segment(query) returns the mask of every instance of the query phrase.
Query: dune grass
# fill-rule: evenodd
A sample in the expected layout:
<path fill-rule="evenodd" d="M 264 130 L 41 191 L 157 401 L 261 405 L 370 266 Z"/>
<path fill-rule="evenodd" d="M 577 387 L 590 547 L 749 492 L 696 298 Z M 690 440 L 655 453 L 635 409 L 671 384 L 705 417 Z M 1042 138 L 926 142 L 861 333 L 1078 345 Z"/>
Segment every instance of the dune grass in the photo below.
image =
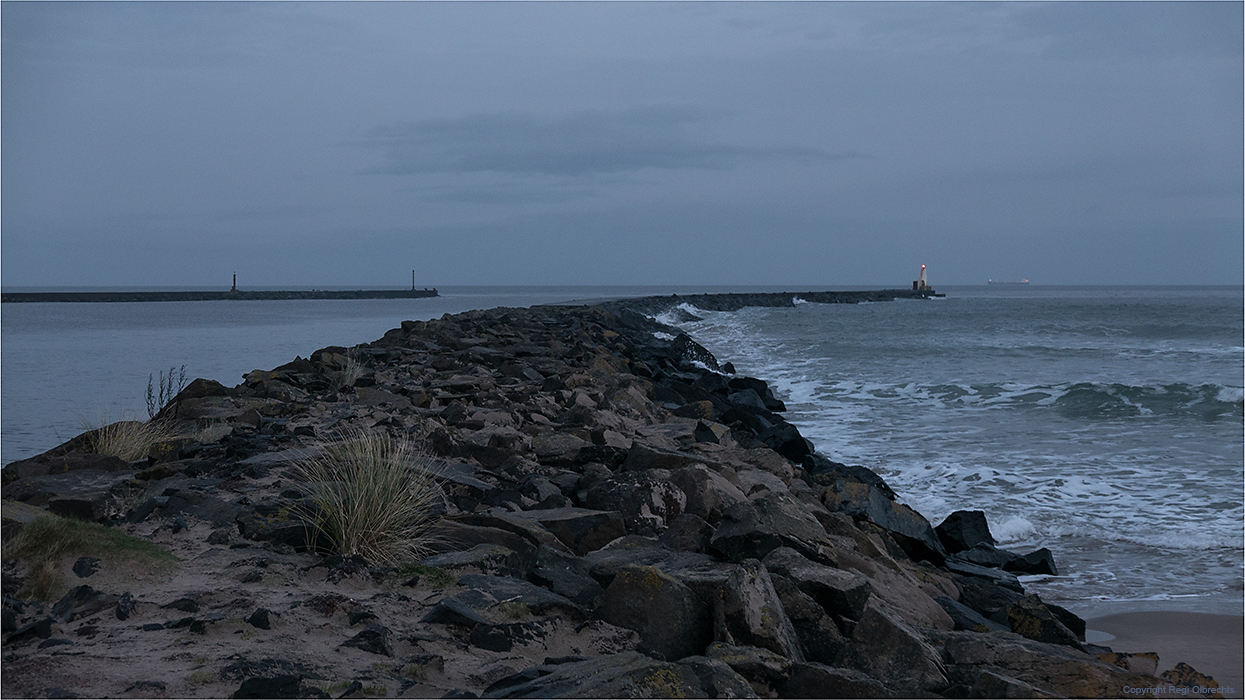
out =
<path fill-rule="evenodd" d="M 87 447 L 92 453 L 115 456 L 127 462 L 146 458 L 152 447 L 158 443 L 183 437 L 179 427 L 165 420 L 153 419 L 144 422 L 136 420 L 124 420 L 112 422 L 105 418 L 102 426 L 89 431 L 87 437 Z"/>
<path fill-rule="evenodd" d="M 324 447 L 320 454 L 297 464 L 296 469 L 305 485 L 312 507 L 304 508 L 301 514 L 313 523 L 317 542 L 343 556 L 359 555 L 373 564 L 394 564 L 427 554 L 427 531 L 437 520 L 433 507 L 443 500 L 441 483 L 432 469 L 429 457 L 407 440 L 394 438 L 385 433 L 369 433 L 353 430 L 344 434 L 341 441 Z"/>
<path fill-rule="evenodd" d="M 176 567 L 178 560 L 173 554 L 152 543 L 130 535 L 118 529 L 87 522 L 48 515 L 37 518 L 24 526 L 3 548 L 2 558 L 23 561 L 29 564 L 29 572 L 21 596 L 50 601 L 64 592 L 65 586 L 62 569 L 65 557 L 92 556 L 108 562 L 123 563 L 130 567 L 141 567 L 154 572 L 168 571 Z"/>

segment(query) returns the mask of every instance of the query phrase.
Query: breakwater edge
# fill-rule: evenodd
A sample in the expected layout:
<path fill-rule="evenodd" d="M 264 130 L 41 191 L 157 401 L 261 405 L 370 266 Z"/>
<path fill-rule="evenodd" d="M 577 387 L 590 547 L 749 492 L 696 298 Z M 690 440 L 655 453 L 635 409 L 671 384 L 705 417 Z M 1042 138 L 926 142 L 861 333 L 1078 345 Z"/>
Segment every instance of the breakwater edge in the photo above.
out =
<path fill-rule="evenodd" d="M 135 463 L 86 454 L 82 439 L 4 469 L 6 501 L 109 523 L 168 548 L 183 559 L 178 573 L 137 582 L 108 567 L 68 579 L 76 584 L 55 607 L 6 596 L 6 693 L 30 696 L 54 687 L 101 695 L 157 686 L 170 695 L 217 695 L 246 691 L 313 695 L 354 683 L 395 693 L 466 692 L 493 697 L 588 695 L 961 696 L 1032 692 L 1066 695 L 1119 695 L 1127 688 L 1208 683 L 1190 669 L 1159 679 L 1144 655 L 1115 654 L 1086 642 L 1077 616 L 1026 594 L 1013 572 L 1058 564 L 1042 552 L 1009 553 L 994 546 L 981 516 L 967 509 L 936 530 L 872 471 L 821 456 L 783 416 L 785 407 L 763 380 L 740 376 L 685 334 L 618 303 L 581 308 L 495 309 L 408 323 L 353 351 L 333 346 L 268 371 L 251 372 L 236 388 L 196 380 L 165 408 L 164 419 L 224 433 L 209 443 L 181 437 Z M 304 496 L 288 467 L 350 425 L 419 439 L 439 459 L 448 492 L 438 538 L 445 551 L 421 562 L 448 575 L 405 577 L 400 569 L 316 554 L 290 506 Z M 166 657 L 171 634 L 190 644 L 194 652 Z M 6 532 L 21 528 L 20 509 L 5 505 Z M 121 643 L 134 653 L 134 665 L 118 662 L 110 648 Z M 5 571 L 6 594 L 21 583 L 28 571 Z"/>

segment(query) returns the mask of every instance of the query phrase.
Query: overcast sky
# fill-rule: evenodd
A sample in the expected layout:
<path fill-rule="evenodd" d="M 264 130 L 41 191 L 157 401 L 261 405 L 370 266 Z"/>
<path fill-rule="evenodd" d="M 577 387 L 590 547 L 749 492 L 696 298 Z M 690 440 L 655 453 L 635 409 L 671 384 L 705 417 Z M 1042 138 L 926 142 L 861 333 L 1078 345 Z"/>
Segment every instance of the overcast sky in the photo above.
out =
<path fill-rule="evenodd" d="M 0 4 L 2 111 L 0 267 L 3 285 L 226 285 L 235 270 L 242 285 L 405 285 L 416 268 L 420 284 L 631 284 L 906 285 L 926 263 L 934 286 L 1022 278 L 1045 284 L 1241 284 L 1243 280 L 1243 3 L 259 3 L 5 3 Z"/>

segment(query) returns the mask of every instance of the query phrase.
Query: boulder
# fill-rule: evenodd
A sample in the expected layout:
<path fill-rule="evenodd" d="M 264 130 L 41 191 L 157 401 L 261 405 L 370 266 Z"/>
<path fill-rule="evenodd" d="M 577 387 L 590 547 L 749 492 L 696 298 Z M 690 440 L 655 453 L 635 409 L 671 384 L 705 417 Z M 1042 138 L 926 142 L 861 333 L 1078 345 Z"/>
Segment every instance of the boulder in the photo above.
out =
<path fill-rule="evenodd" d="M 675 470 L 670 474 L 669 482 L 681 489 L 686 498 L 685 512 L 695 515 L 711 524 L 717 524 L 721 519 L 723 512 L 732 505 L 748 503 L 747 497 L 738 487 L 713 470 L 700 463 L 695 463 Z"/>
<path fill-rule="evenodd" d="M 814 662 L 804 662 L 791 664 L 788 679 L 779 686 L 780 697 L 787 698 L 884 698 L 895 696 L 882 683 L 855 669 L 834 667 Z"/>
<path fill-rule="evenodd" d="M 711 547 L 731 561 L 740 561 L 751 558 L 761 559 L 772 550 L 784 546 L 793 548 L 813 560 L 828 563 L 834 563 L 834 550 L 825 530 L 808 508 L 789 494 L 770 493 L 748 504 L 735 504 L 726 510 L 711 540 Z"/>
<path fill-rule="evenodd" d="M 603 603 L 604 589 L 589 573 L 589 565 L 584 559 L 570 555 L 543 545 L 538 551 L 535 564 L 528 577 L 532 582 L 568 599 L 586 611 L 596 611 Z"/>
<path fill-rule="evenodd" d="M 777 691 L 789 678 L 792 661 L 769 650 L 750 646 L 741 646 L 720 642 L 713 642 L 705 652 L 705 656 L 725 663 L 735 672 L 745 679 L 759 697 L 777 697 Z"/>
<path fill-rule="evenodd" d="M 979 510 L 962 510 L 954 512 L 934 529 L 947 553 L 952 554 L 973 548 L 979 544 L 985 544 L 989 548 L 993 548 L 996 544 L 990 532 L 984 512 Z"/>
<path fill-rule="evenodd" d="M 460 552 L 449 552 L 422 559 L 418 564 L 440 568 L 451 573 L 471 573 L 508 576 L 523 576 L 531 562 L 524 562 L 522 557 L 511 549 L 495 544 L 481 544 Z"/>
<path fill-rule="evenodd" d="M 561 611 L 575 617 L 583 617 L 583 611 L 569 599 L 528 582 L 510 577 L 473 574 L 469 574 L 458 577 L 458 585 L 465 590 L 455 597 L 477 610 L 486 608 L 501 602 L 511 602 L 526 605 L 533 613 L 542 614 L 548 611 Z"/>
<path fill-rule="evenodd" d="M 1049 575 L 1053 576 L 1058 575 L 1052 552 L 1045 547 L 1025 555 L 1016 556 L 1003 564 L 1002 568 L 1006 571 L 1030 574 Z"/>
<path fill-rule="evenodd" d="M 704 461 L 695 455 L 663 448 L 641 442 L 637 440 L 632 445 L 621 468 L 626 471 L 642 471 L 654 469 L 676 470 L 689 465 Z"/>
<path fill-rule="evenodd" d="M 758 434 L 757 439 L 764 443 L 776 452 L 794 462 L 798 463 L 815 451 L 812 443 L 801 435 L 796 427 L 787 422 L 782 422 Z"/>
<path fill-rule="evenodd" d="M 598 482 L 588 489 L 585 505 L 589 508 L 604 511 L 615 511 L 621 513 L 626 532 L 634 534 L 654 535 L 663 532 L 671 521 L 683 511 L 687 498 L 680 488 L 669 481 L 644 473 L 627 473 L 608 478 Z"/>
<path fill-rule="evenodd" d="M 664 546 L 673 550 L 692 552 L 707 552 L 715 528 L 704 520 L 693 514 L 684 512 L 672 521 L 667 530 L 660 535 L 659 542 Z"/>
<path fill-rule="evenodd" d="M 658 652 L 666 659 L 675 660 L 701 653 L 713 639 L 713 616 L 709 605 L 679 580 L 654 566 L 624 566 L 605 590 L 602 616 L 607 622 L 637 632 L 646 646 Z"/>
<path fill-rule="evenodd" d="M 941 692 L 949 686 L 940 654 L 912 628 L 891 614 L 879 608 L 870 606 L 855 626 L 850 642 L 839 655 L 838 664 L 865 671 L 873 679 L 884 680 L 891 689 L 910 696 Z"/>
<path fill-rule="evenodd" d="M 1047 643 L 1064 645 L 1080 650 L 1085 650 L 1077 639 L 1077 635 L 1059 621 L 1037 596 L 1028 596 L 1010 604 L 993 616 L 996 622 L 1007 621 L 1011 631 L 1033 640 Z"/>
<path fill-rule="evenodd" d="M 933 598 L 953 620 L 955 631 L 964 630 L 984 633 L 993 631 L 1000 632 L 1010 631 L 1010 627 L 988 619 L 976 611 L 946 596 L 940 596 Z"/>
<path fill-rule="evenodd" d="M 626 534 L 625 526 L 621 514 L 616 511 L 603 511 L 571 507 L 525 511 L 515 516 L 529 519 L 541 525 L 579 557 L 598 549 L 611 541 Z"/>
<path fill-rule="evenodd" d="M 501 679 L 484 692 L 485 698 L 569 697 L 608 698 L 755 697 L 745 681 L 736 675 L 724 664 L 718 666 L 705 657 L 692 657 L 677 663 L 659 661 L 633 651 L 625 651 L 617 654 L 562 664 L 548 664 L 522 672 L 525 676 Z"/>
<path fill-rule="evenodd" d="M 820 487 L 823 505 L 832 512 L 843 512 L 857 520 L 866 520 L 887 531 L 908 556 L 915 561 L 927 560 L 936 565 L 941 565 L 945 559 L 946 553 L 934 530 L 925 518 L 909 507 L 893 500 L 877 485 L 852 479 L 838 472 L 827 472 L 813 477 L 814 484 Z"/>
<path fill-rule="evenodd" d="M 836 660 L 847 641 L 831 616 L 812 597 L 801 591 L 793 581 L 777 574 L 771 574 L 771 581 L 783 606 L 784 612 L 791 622 L 804 655 L 807 660 L 830 664 Z"/>
<path fill-rule="evenodd" d="M 801 591 L 813 598 L 828 614 L 841 616 L 854 620 L 860 619 L 872 594 L 872 588 L 867 577 L 859 573 L 837 569 L 810 561 L 791 548 L 781 547 L 770 552 L 763 560 L 765 567 L 771 572 L 782 575 L 795 583 Z"/>
<path fill-rule="evenodd" d="M 368 625 L 360 632 L 342 644 L 342 646 L 353 647 L 374 654 L 393 657 L 394 653 L 390 630 L 385 626 L 373 623 Z"/>

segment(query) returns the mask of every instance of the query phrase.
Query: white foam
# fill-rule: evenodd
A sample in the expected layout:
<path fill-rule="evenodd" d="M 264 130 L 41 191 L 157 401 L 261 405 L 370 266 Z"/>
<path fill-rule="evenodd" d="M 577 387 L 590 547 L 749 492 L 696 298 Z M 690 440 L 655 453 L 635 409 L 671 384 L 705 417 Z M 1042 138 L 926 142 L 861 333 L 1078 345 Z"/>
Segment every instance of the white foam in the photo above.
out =
<path fill-rule="evenodd" d="M 1216 396 L 1217 401 L 1228 403 L 1236 403 L 1245 401 L 1245 389 L 1238 387 L 1221 387 Z"/>
<path fill-rule="evenodd" d="M 997 543 L 1020 541 L 1036 534 L 1036 529 L 1032 522 L 1020 516 L 1012 516 L 990 527 L 991 533 Z"/>

